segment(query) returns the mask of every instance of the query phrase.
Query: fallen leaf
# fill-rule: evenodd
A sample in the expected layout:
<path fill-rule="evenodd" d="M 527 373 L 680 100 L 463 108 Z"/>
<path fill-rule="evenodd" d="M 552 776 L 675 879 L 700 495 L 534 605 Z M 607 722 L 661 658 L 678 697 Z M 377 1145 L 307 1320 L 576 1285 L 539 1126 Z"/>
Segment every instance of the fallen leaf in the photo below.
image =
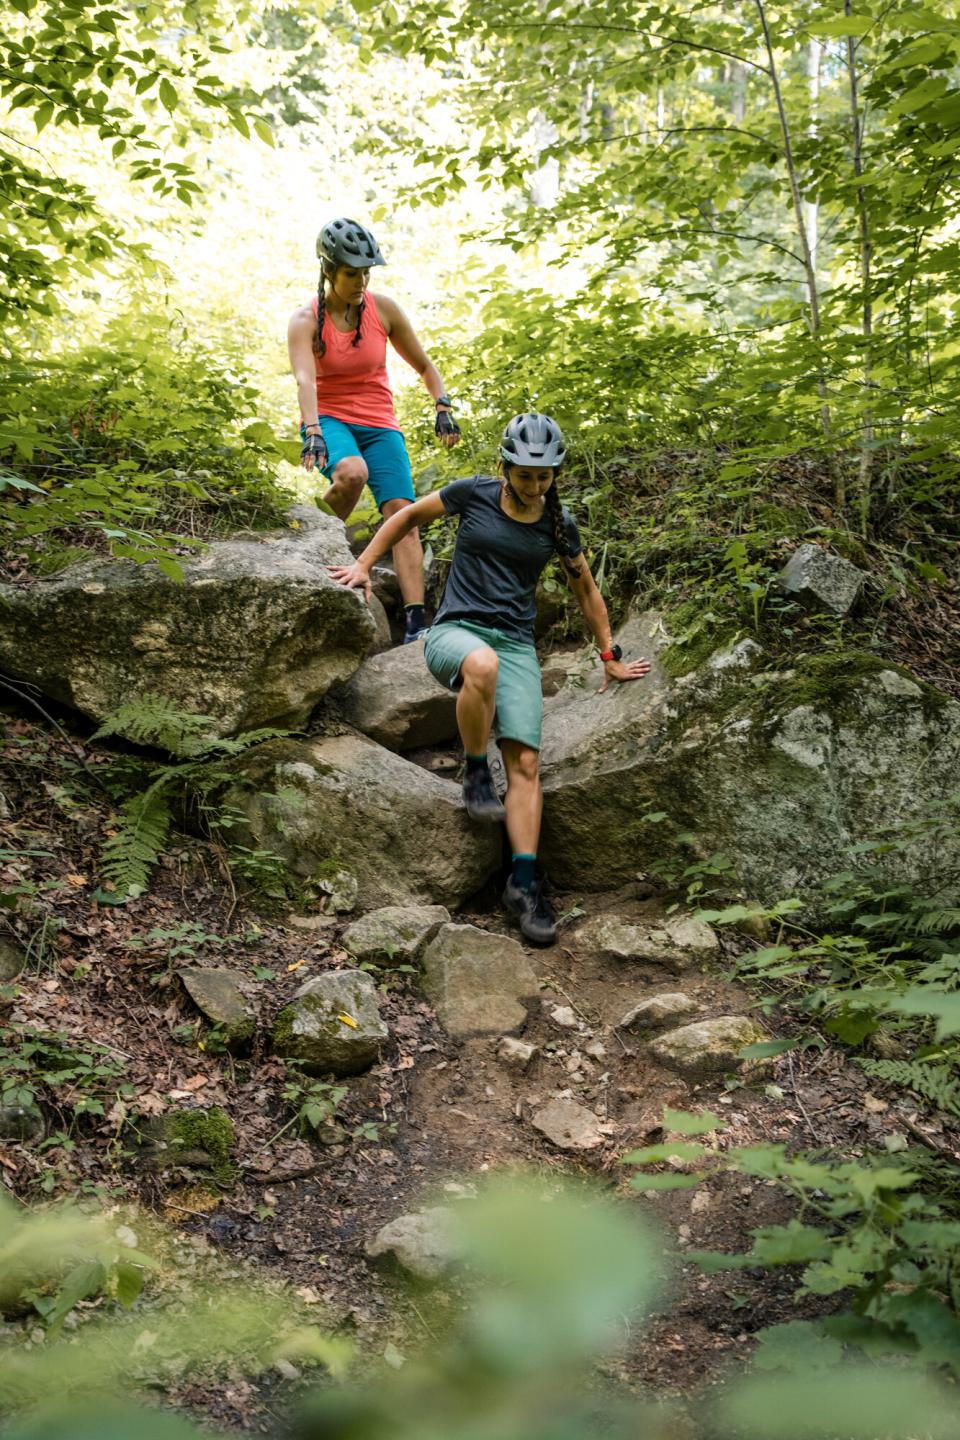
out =
<path fill-rule="evenodd" d="M 88 882 L 86 877 L 77 873 L 66 874 L 65 879 L 68 884 L 74 888 L 81 888 L 87 885 Z"/>
<path fill-rule="evenodd" d="M 188 1091 L 192 1092 L 198 1090 L 209 1083 L 209 1077 L 203 1074 L 197 1074 L 188 1078 L 183 1081 L 183 1087 Z"/>
<path fill-rule="evenodd" d="M 320 1303 L 321 1298 L 318 1292 L 312 1286 L 303 1286 L 296 1289 L 294 1293 L 303 1300 L 305 1304 L 311 1305 Z"/>
<path fill-rule="evenodd" d="M 398 1070 L 405 1070 L 414 1068 L 415 1064 L 414 1056 L 407 1054 L 400 1054 L 396 1068 Z"/>
<path fill-rule="evenodd" d="M 296 971 L 305 963 L 305 959 L 303 958 L 288 965 L 287 968 L 288 973 Z"/>
<path fill-rule="evenodd" d="M 339 1014 L 336 1018 L 351 1028 L 358 1028 L 358 1022 L 347 1014 Z"/>

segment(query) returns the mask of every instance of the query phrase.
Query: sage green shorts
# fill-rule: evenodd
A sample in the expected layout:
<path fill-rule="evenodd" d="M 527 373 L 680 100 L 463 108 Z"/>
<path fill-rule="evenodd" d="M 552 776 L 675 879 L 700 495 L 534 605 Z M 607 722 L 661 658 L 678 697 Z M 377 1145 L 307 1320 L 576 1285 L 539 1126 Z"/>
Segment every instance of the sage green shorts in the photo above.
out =
<path fill-rule="evenodd" d="M 462 686 L 461 667 L 468 654 L 485 646 L 492 648 L 499 658 L 494 723 L 494 735 L 497 740 L 512 739 L 538 750 L 541 744 L 542 694 L 540 667 L 534 647 L 508 636 L 502 631 L 467 621 L 455 620 L 435 625 L 426 633 L 425 658 L 432 675 L 447 688 L 458 691 Z"/>

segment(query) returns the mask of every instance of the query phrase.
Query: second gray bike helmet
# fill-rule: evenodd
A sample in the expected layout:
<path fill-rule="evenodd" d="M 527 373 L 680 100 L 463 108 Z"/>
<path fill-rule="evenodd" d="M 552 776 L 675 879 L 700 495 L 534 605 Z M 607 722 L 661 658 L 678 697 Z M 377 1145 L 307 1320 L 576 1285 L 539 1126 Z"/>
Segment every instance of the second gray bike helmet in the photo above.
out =
<path fill-rule="evenodd" d="M 514 465 L 557 468 L 564 463 L 566 456 L 564 437 L 557 423 L 549 416 L 537 413 L 526 413 L 514 417 L 505 428 L 499 452 L 504 461 Z"/>
<path fill-rule="evenodd" d="M 365 226 L 348 218 L 337 218 L 324 225 L 317 238 L 316 247 L 318 258 L 336 267 L 343 265 L 358 269 L 386 264 L 373 235 Z"/>

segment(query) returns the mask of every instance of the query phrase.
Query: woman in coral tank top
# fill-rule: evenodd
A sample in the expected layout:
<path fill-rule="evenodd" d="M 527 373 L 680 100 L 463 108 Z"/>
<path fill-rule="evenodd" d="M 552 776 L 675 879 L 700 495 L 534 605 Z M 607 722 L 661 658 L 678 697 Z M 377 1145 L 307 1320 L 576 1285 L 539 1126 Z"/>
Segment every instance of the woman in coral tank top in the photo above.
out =
<path fill-rule="evenodd" d="M 424 350 L 402 308 L 390 298 L 368 291 L 371 267 L 386 264 L 371 232 L 353 220 L 339 217 L 323 227 L 316 242 L 322 271 L 317 295 L 293 314 L 288 327 L 289 354 L 298 389 L 303 443 L 300 462 L 308 472 L 317 467 L 332 483 L 322 498 L 341 519 L 347 520 L 367 483 L 384 518 L 392 516 L 415 500 L 409 459 L 396 416 L 386 370 L 386 340 L 421 377 L 435 403 L 437 436 L 447 448 L 456 444 L 461 436 L 437 369 Z M 417 639 L 426 629 L 424 614 L 423 553 L 418 530 L 414 528 L 395 545 L 392 555 L 406 611 L 405 643 Z"/>

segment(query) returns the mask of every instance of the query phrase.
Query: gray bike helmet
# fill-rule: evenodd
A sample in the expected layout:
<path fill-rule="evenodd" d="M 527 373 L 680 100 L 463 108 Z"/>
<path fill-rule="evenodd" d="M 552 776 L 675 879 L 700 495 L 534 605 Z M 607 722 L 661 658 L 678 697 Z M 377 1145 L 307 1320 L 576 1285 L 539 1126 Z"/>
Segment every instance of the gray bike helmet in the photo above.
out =
<path fill-rule="evenodd" d="M 324 225 L 317 238 L 316 247 L 318 258 L 335 267 L 343 265 L 358 269 L 386 264 L 374 237 L 367 228 L 355 221 L 347 218 L 337 218 Z"/>
<path fill-rule="evenodd" d="M 517 416 L 508 423 L 503 435 L 500 450 L 502 459 L 511 465 L 558 468 L 564 463 L 566 456 L 564 437 L 557 423 L 549 416 L 537 413 L 525 413 Z"/>

